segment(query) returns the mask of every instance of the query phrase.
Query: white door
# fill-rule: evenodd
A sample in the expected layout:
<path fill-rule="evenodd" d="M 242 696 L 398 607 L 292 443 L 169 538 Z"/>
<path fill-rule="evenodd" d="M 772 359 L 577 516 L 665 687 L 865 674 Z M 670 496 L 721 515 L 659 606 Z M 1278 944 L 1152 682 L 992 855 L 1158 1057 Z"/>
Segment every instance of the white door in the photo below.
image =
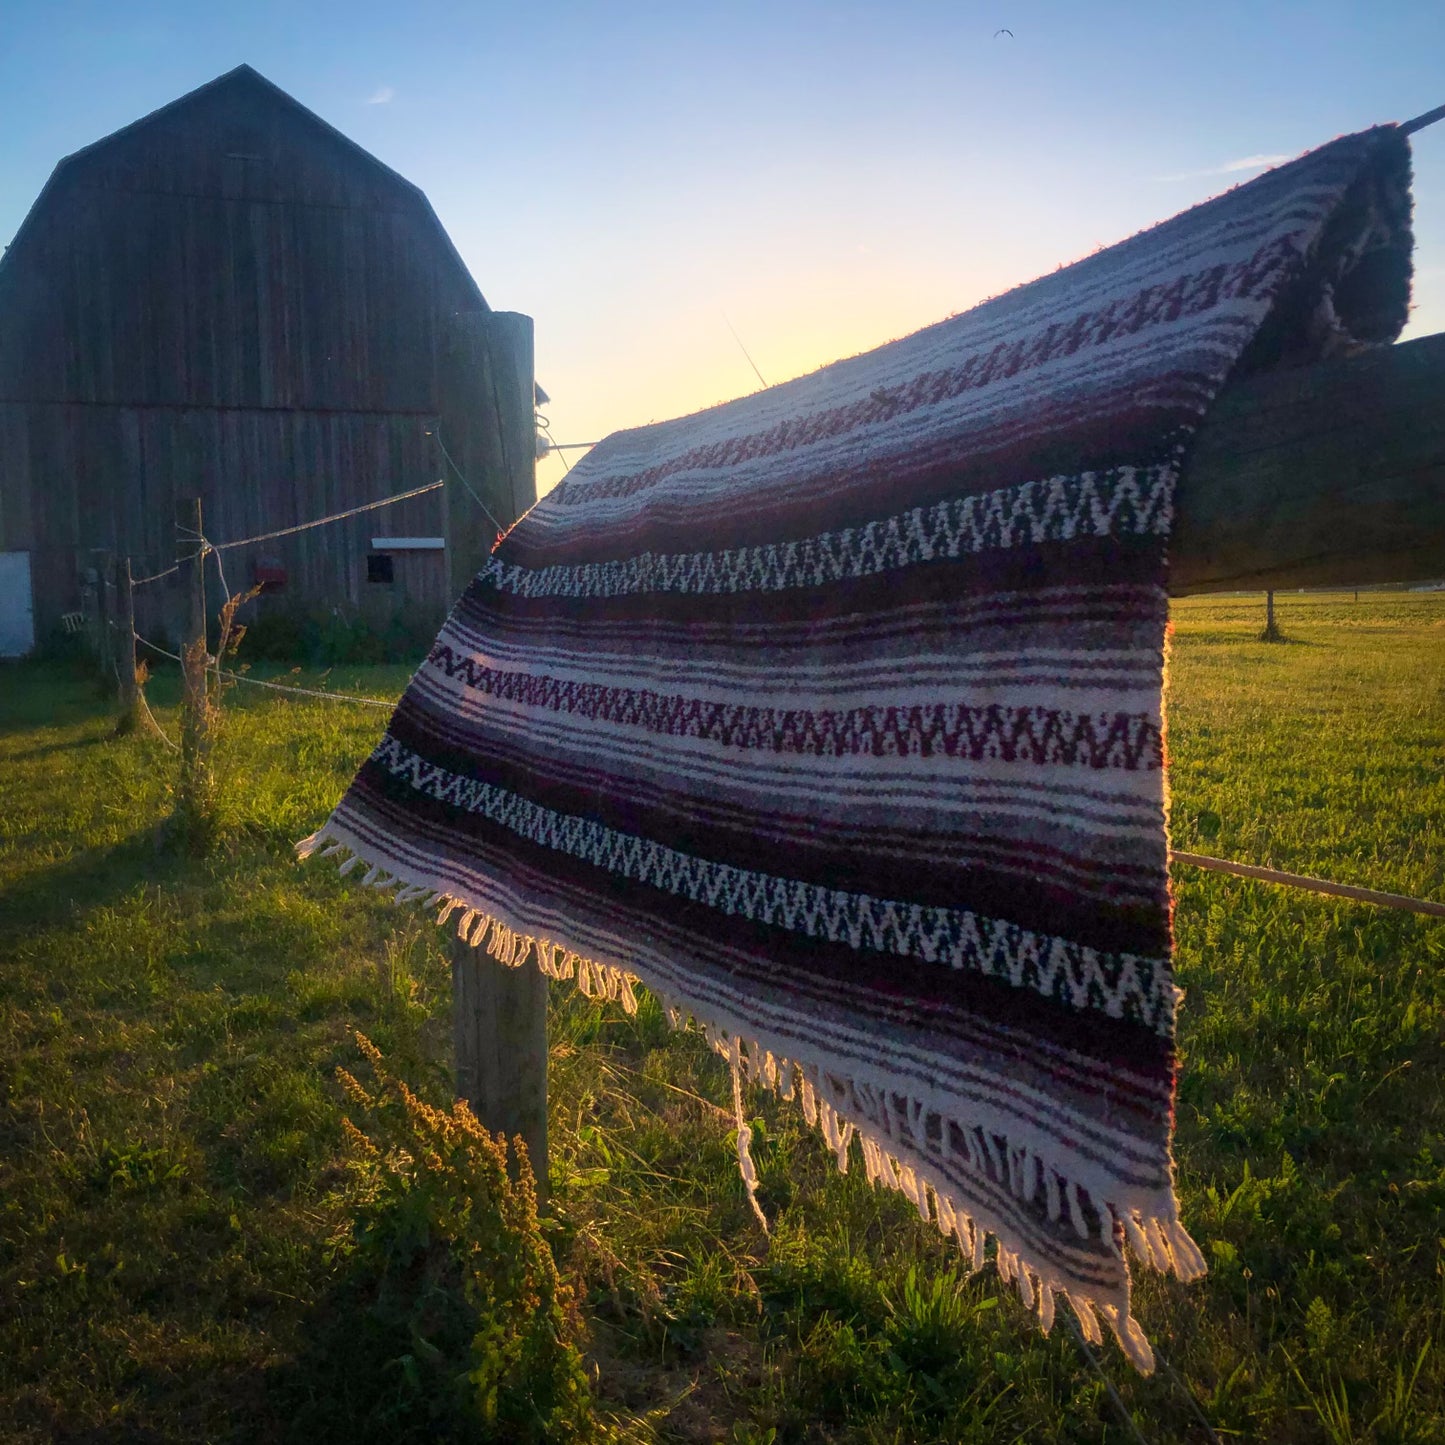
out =
<path fill-rule="evenodd" d="M 12 658 L 24 656 L 33 650 L 35 640 L 29 551 L 0 552 L 0 657 Z"/>

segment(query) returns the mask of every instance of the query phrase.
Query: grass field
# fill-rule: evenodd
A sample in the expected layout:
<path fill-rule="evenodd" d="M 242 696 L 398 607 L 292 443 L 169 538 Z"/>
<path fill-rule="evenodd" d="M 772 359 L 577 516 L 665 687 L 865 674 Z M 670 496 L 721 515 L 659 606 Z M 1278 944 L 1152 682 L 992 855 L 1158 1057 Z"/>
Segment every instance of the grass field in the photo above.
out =
<path fill-rule="evenodd" d="M 405 1404 L 412 1354 L 352 1383 L 332 1317 L 360 1186 L 345 1160 L 335 1065 L 355 1066 L 358 1026 L 423 1098 L 449 1099 L 449 979 L 440 930 L 317 866 L 296 867 L 289 845 L 317 825 L 373 742 L 384 713 L 245 690 L 226 697 L 219 848 L 203 862 L 156 850 L 174 766 L 160 742 L 110 738 L 111 714 L 93 682 L 71 668 L 24 663 L 0 671 L 0 1438 L 13 1441 L 391 1440 L 379 1403 Z M 1243 1440 L 1424 1442 L 1445 1440 L 1445 922 L 1180 869 L 1176 878 L 1181 1061 L 1177 1147 L 1184 1218 L 1213 1267 L 1195 1287 L 1142 1278 L 1137 1311 L 1168 1366 L 1140 1381 L 1111 1346 L 1098 1357 L 1143 1440 L 1162 1441 Z M 791 1106 L 756 1096 L 755 1144 L 771 1240 L 753 1222 L 736 1175 L 724 1073 L 695 1035 L 671 1033 L 650 1001 L 633 1020 L 558 989 L 552 1000 L 552 1244 L 564 1278 L 577 1288 L 599 1437 L 654 1441 L 1128 1441 L 1134 1438 L 1067 1328 L 1041 1339 L 989 1270 L 973 1279 L 908 1204 L 834 1168 Z M 1258 644 L 1259 598 L 1179 604 L 1171 660 L 1172 829 L 1176 847 L 1422 896 L 1445 898 L 1445 595 L 1279 598 L 1286 645 Z M 294 680 L 394 697 L 406 673 L 373 667 Z M 158 717 L 174 732 L 174 684 L 162 676 L 149 689 Z M 427 1438 L 470 1438 L 444 1421 Z"/>

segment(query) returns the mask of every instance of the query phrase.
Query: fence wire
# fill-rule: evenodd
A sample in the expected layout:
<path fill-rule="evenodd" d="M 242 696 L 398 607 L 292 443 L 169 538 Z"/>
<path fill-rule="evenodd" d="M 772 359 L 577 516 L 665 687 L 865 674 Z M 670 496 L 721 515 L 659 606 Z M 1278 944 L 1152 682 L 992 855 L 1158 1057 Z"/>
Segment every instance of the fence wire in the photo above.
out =
<path fill-rule="evenodd" d="M 245 538 L 213 543 L 205 537 L 199 537 L 200 549 L 199 555 L 242 547 L 309 530 L 434 491 L 445 486 L 444 479 L 306 522 Z M 162 579 L 179 571 L 179 562 L 159 572 L 132 581 L 132 588 Z"/>
<path fill-rule="evenodd" d="M 279 692 L 331 701 L 338 701 L 394 710 L 396 702 L 351 694 L 303 688 L 275 683 L 217 667 L 214 671 L 218 677 Z M 179 664 L 183 661 L 179 655 L 161 647 L 136 632 L 135 640 L 149 650 Z"/>

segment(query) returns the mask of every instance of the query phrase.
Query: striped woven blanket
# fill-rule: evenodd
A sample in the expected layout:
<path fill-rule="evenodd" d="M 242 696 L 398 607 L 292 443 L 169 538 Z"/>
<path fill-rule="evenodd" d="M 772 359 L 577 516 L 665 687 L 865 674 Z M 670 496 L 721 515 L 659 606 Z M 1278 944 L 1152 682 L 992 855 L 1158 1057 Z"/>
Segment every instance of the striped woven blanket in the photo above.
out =
<path fill-rule="evenodd" d="M 509 532 L 459 601 L 351 789 L 302 852 L 327 851 L 403 901 L 426 899 L 499 958 L 628 998 L 635 978 L 701 1025 L 740 1078 L 795 1096 L 838 1155 L 906 1195 L 978 1265 L 990 1254 L 1047 1330 L 1061 1294 L 1096 1341 L 1103 1321 L 1143 1371 L 1153 1354 L 1131 1311 L 1128 1256 L 1189 1279 L 1205 1266 L 1178 1217 L 1171 1152 L 1176 992 L 1170 961 L 1162 692 L 1172 491 L 1192 434 L 1230 371 L 1391 340 L 1404 322 L 1409 270 L 1408 148 L 1392 127 L 1342 139 L 1113 248 L 884 348 L 698 415 L 610 436 Z"/>

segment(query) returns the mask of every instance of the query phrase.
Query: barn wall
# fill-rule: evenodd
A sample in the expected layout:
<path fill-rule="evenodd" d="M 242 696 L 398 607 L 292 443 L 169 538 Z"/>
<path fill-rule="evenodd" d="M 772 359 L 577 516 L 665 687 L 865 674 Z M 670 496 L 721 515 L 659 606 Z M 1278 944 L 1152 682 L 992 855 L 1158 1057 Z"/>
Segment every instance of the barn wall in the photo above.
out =
<path fill-rule="evenodd" d="M 32 474 L 49 478 L 51 484 L 31 490 L 28 525 L 5 526 L 0 548 L 31 550 L 37 616 L 47 626 L 80 603 L 79 575 L 97 548 L 132 557 L 135 575 L 144 576 L 168 568 L 176 554 L 174 518 L 177 497 L 200 494 L 207 537 L 223 543 L 290 526 L 440 479 L 440 460 L 426 420 L 419 417 L 282 411 L 26 405 L 0 403 L 0 458 L 25 457 Z M 289 573 L 286 591 L 262 600 L 257 610 L 412 611 L 440 620 L 450 599 L 444 567 L 435 559 L 408 559 L 391 588 L 366 583 L 366 557 L 374 535 L 445 535 L 444 492 L 438 491 L 346 520 L 220 554 L 231 591 L 248 587 L 257 561 L 274 558 Z M 160 582 L 137 592 L 138 618 L 174 635 L 174 582 Z"/>
<path fill-rule="evenodd" d="M 79 604 L 78 571 L 97 547 L 133 556 L 138 575 L 170 564 L 175 496 L 200 493 L 209 534 L 220 540 L 272 530 L 439 479 L 444 464 L 427 430 L 440 413 L 448 438 L 477 424 L 445 413 L 454 384 L 448 338 L 457 315 L 487 307 L 422 195 L 254 74 L 240 71 L 62 163 L 0 267 L 0 546 L 31 551 L 40 634 Z M 442 613 L 449 597 L 444 564 L 422 557 L 399 562 L 395 589 L 367 587 L 364 560 L 371 535 L 445 534 L 441 494 L 264 546 L 291 574 L 284 606 L 377 608 L 380 593 Z M 248 579 L 251 556 L 224 557 L 233 587 Z"/>
<path fill-rule="evenodd" d="M 0 398 L 74 402 L 421 411 L 433 405 L 439 327 L 455 312 L 486 307 L 422 195 L 256 77 L 240 76 L 65 161 L 0 268 Z"/>
<path fill-rule="evenodd" d="M 0 371 L 5 399 L 184 406 L 269 407 L 377 411 L 426 411 L 433 405 L 440 327 L 467 299 L 453 277 L 439 272 L 432 226 L 415 214 L 90 190 L 68 182 L 30 226 L 25 256 L 0 274 Z"/>

